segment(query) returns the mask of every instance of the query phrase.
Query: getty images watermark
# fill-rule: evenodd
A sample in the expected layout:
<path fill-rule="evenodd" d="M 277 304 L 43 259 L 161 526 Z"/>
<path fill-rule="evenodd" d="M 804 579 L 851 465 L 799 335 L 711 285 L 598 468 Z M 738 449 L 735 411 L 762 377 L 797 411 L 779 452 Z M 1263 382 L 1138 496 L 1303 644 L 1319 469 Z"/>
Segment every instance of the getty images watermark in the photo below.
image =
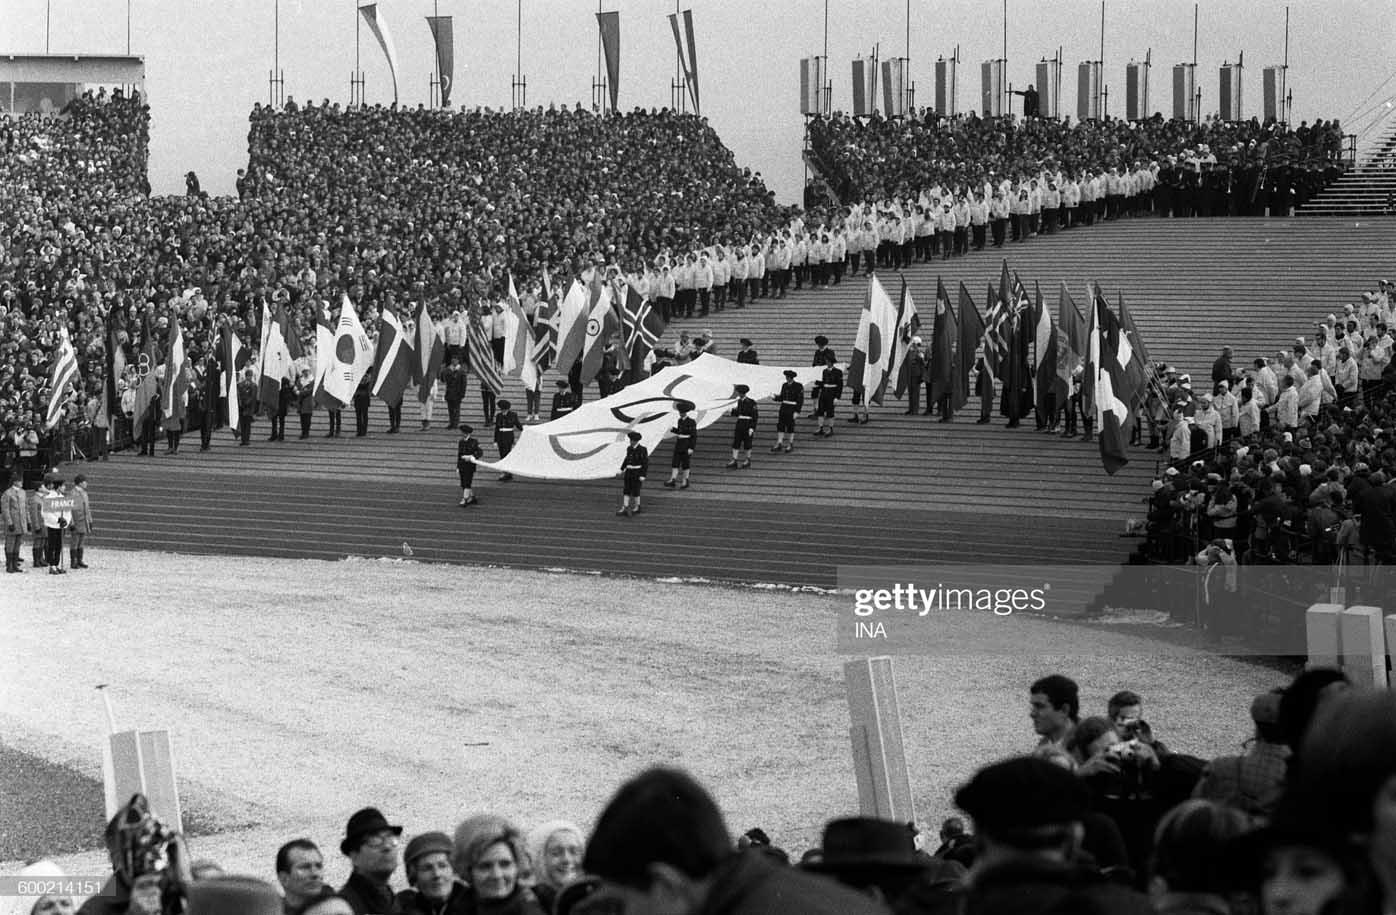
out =
<path fill-rule="evenodd" d="M 1092 595 L 1087 593 L 1097 579 L 1104 586 L 1104 571 L 1084 577 L 1064 574 L 1060 567 L 968 565 L 950 566 L 840 566 L 837 577 L 839 592 L 849 600 L 838 615 L 838 647 L 841 653 L 912 654 L 964 653 L 1003 650 L 1013 644 L 1011 619 L 1016 615 L 1049 616 L 1082 616 Z"/>
<path fill-rule="evenodd" d="M 1186 653 L 1204 649 L 1231 655 L 1292 656 L 1306 653 L 1306 609 L 1338 600 L 1332 595 L 1343 592 L 1345 605 L 1389 606 L 1396 597 L 1396 575 L 1361 569 L 1340 575 L 1328 566 L 1247 566 L 1203 564 L 1164 566 L 1075 565 L 1069 566 L 967 564 L 926 566 L 839 566 L 837 573 L 840 606 L 837 616 L 837 650 L 852 655 L 947 655 L 1025 653 L 1044 641 L 1046 618 L 1103 623 L 1119 635 L 1145 638 L 1136 647 L 1151 654 L 1174 649 Z M 1180 630 L 1177 638 L 1159 639 L 1162 630 Z"/>

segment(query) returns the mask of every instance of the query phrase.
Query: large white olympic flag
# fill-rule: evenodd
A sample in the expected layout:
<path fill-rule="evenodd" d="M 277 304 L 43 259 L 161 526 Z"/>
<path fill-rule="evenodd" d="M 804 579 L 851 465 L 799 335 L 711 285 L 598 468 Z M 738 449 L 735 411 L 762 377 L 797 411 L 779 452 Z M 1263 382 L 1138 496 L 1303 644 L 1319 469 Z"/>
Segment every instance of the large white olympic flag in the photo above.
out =
<path fill-rule="evenodd" d="M 729 413 L 738 398 L 733 388 L 739 384 L 747 385 L 761 412 L 759 428 L 774 429 L 777 405 L 770 401 L 785 381 L 785 367 L 744 364 L 706 354 L 686 365 L 672 367 L 606 398 L 589 402 L 561 419 L 524 428 L 516 446 L 506 458 L 494 463 L 480 462 L 480 466 L 521 476 L 563 480 L 607 479 L 618 475 L 629 442 L 628 432 L 639 431 L 643 444 L 653 452 L 671 431 L 678 416 L 675 403 L 688 400 L 696 407 L 693 415 L 700 429 L 710 425 Z M 797 368 L 797 381 L 808 386 L 822 369 Z M 715 450 L 726 452 L 726 441 L 711 446 Z"/>

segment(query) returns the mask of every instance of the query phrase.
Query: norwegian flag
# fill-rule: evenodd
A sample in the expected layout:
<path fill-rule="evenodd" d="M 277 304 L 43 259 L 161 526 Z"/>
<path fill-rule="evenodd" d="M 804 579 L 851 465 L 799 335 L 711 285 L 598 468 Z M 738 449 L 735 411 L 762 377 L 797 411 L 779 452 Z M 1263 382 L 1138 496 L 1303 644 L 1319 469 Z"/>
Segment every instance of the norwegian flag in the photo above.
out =
<path fill-rule="evenodd" d="M 632 371 L 638 375 L 646 360 L 661 338 L 667 324 L 651 302 L 645 300 L 634 287 L 627 286 L 626 298 L 622 310 L 622 322 L 625 347 L 630 359 Z"/>

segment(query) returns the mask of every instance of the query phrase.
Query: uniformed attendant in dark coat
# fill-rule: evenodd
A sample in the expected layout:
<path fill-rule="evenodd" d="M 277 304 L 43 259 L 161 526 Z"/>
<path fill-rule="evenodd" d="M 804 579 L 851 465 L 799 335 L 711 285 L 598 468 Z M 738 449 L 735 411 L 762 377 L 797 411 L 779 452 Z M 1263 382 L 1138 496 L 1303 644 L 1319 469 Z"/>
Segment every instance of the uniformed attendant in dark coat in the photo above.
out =
<path fill-rule="evenodd" d="M 690 414 L 694 407 L 691 402 L 680 401 L 674 404 L 680 415 L 672 431 L 675 436 L 674 449 L 671 464 L 671 478 L 663 484 L 667 488 L 688 488 L 692 454 L 696 448 L 697 422 Z"/>
<path fill-rule="evenodd" d="M 516 412 L 512 410 L 510 401 L 502 399 L 498 401 L 493 423 L 494 427 L 494 440 L 502 460 L 511 452 L 515 441 L 516 432 L 522 432 L 523 426 Z M 506 472 L 501 474 L 499 480 L 505 482 L 513 480 L 512 475 Z"/>
<path fill-rule="evenodd" d="M 737 354 L 736 359 L 737 363 L 750 364 L 759 364 L 759 356 L 753 345 L 752 340 L 745 338 L 740 338 L 739 343 L 741 348 Z"/>
<path fill-rule="evenodd" d="M 819 421 L 819 428 L 814 435 L 828 437 L 833 435 L 832 423 L 835 416 L 837 400 L 841 397 L 844 380 L 843 373 L 836 366 L 832 350 L 825 350 L 825 368 L 819 379 L 815 382 L 813 395 L 816 401 L 816 416 Z"/>
<path fill-rule="evenodd" d="M 784 375 L 786 380 L 776 398 L 779 404 L 776 428 L 777 440 L 771 449 L 772 453 L 783 451 L 788 452 L 793 450 L 796 419 L 803 408 L 804 392 L 803 385 L 796 380 L 797 373 L 793 370 L 785 370 Z"/>
<path fill-rule="evenodd" d="M 728 469 L 747 468 L 751 466 L 750 456 L 758 414 L 756 402 L 748 396 L 750 387 L 741 383 L 733 387 L 738 399 L 731 412 L 732 416 L 736 417 L 732 445 L 732 460 L 726 465 Z"/>
<path fill-rule="evenodd" d="M 981 397 L 981 415 L 976 424 L 986 424 L 990 422 L 990 412 L 994 394 L 994 379 L 982 355 L 978 359 L 975 366 L 977 374 L 976 387 L 976 393 Z"/>
<path fill-rule="evenodd" d="M 825 353 L 832 354 L 835 352 L 828 346 L 829 341 L 827 337 L 823 335 L 819 335 L 814 338 L 816 347 L 811 364 L 812 367 L 822 367 L 826 364 L 825 357 Z M 837 358 L 835 354 L 835 362 Z"/>
<path fill-rule="evenodd" d="M 448 410 L 448 428 L 453 429 L 458 427 L 460 420 L 460 407 L 467 390 L 467 373 L 458 356 L 454 357 L 443 374 L 444 386 L 444 394 Z"/>
<path fill-rule="evenodd" d="M 577 398 L 567 381 L 560 379 L 556 381 L 557 390 L 553 398 L 550 416 L 550 420 L 557 420 L 573 412 L 578 406 Z"/>
<path fill-rule="evenodd" d="M 239 444 L 246 447 L 249 443 L 251 427 L 256 411 L 258 388 L 253 379 L 255 373 L 250 369 L 245 372 L 243 379 L 238 383 L 236 393 L 239 410 Z"/>
<path fill-rule="evenodd" d="M 630 443 L 622 463 L 623 489 L 622 508 L 615 513 L 619 516 L 630 516 L 641 512 L 640 497 L 642 485 L 648 473 L 649 452 L 641 442 L 642 436 L 639 432 L 630 431 L 627 436 Z"/>
<path fill-rule="evenodd" d="M 473 427 L 468 424 L 459 425 L 461 436 L 458 446 L 458 472 L 462 495 L 459 505 L 463 507 L 470 505 L 477 504 L 478 500 L 473 493 L 473 480 L 476 469 L 476 462 L 483 454 L 479 441 L 473 436 Z"/>
<path fill-rule="evenodd" d="M 368 432 L 368 418 L 371 401 L 374 370 L 369 370 L 360 382 L 353 396 L 353 404 L 355 412 L 356 430 L 356 437 L 365 437 Z"/>

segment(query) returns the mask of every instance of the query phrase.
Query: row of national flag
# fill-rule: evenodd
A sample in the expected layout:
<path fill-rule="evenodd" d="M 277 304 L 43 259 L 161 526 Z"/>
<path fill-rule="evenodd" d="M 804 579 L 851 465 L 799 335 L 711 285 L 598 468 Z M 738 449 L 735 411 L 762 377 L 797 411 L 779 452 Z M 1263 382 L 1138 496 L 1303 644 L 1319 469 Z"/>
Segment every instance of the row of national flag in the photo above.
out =
<path fill-rule="evenodd" d="M 581 384 L 591 383 L 602 370 L 607 340 L 621 334 L 620 371 L 641 371 L 667 326 L 656 307 L 625 281 L 606 282 L 599 271 L 590 271 L 572 283 L 562 301 L 553 301 L 550 277 L 545 276 L 545 301 L 530 321 L 510 276 L 507 307 L 497 318 L 506 326 L 503 365 L 496 361 L 491 341 L 478 315 L 470 313 L 466 336 L 471 367 L 485 386 L 497 394 L 503 390 L 505 376 L 517 376 L 532 390 L 550 367 L 579 367 Z M 336 410 L 348 406 L 364 378 L 376 369 L 371 394 L 396 404 L 413 383 L 423 403 L 431 397 L 445 357 L 444 329 L 432 320 L 424 303 L 418 306 L 411 335 L 392 311 L 383 312 L 376 344 L 364 329 L 353 303 L 343 295 L 337 319 L 323 303 L 316 317 L 315 404 Z M 230 425 L 236 428 L 241 417 L 236 386 L 249 369 L 253 372 L 259 409 L 278 406 L 283 379 L 293 379 L 294 365 L 305 353 L 284 306 L 262 304 L 260 315 L 256 364 L 251 363 L 252 350 L 227 326 L 220 332 L 217 354 L 222 373 L 218 389 L 227 398 Z M 148 318 L 144 320 L 141 349 L 136 356 L 138 371 L 134 425 L 138 436 L 148 421 L 152 403 L 163 404 L 161 422 L 182 423 L 191 373 L 178 316 L 171 313 L 163 351 Z M 49 381 L 48 429 L 57 424 L 73 389 L 79 387 L 77 356 L 65 330 L 61 335 Z M 107 389 L 102 405 L 109 415 L 121 415 L 116 382 L 126 373 L 127 359 L 115 323 L 107 340 Z M 157 380 L 156 366 L 165 364 L 164 382 Z"/>
<path fill-rule="evenodd" d="M 997 290 L 989 283 L 986 313 L 982 317 L 964 283 L 959 284 L 957 308 L 952 303 L 943 282 L 939 280 L 928 355 L 931 399 L 935 402 L 949 395 L 952 408 L 959 411 L 971 400 L 971 371 L 982 356 L 981 370 L 1000 384 L 1003 411 L 1013 423 L 1034 410 L 1044 417 L 1054 403 L 1057 410 L 1067 408 L 1074 374 L 1084 367 L 1081 383 L 1084 410 L 1094 410 L 1103 466 L 1112 475 L 1128 462 L 1126 447 L 1129 418 L 1147 394 L 1154 376 L 1147 352 L 1121 297 L 1112 312 L 1098 286 L 1090 285 L 1091 317 L 1084 317 L 1062 282 L 1055 312 L 1046 306 L 1039 286 L 1030 297 L 1024 283 L 1010 274 L 1005 260 Z M 893 396 L 900 398 L 922 379 L 910 377 L 908 356 L 913 338 L 921 335 L 922 319 L 903 277 L 896 303 L 877 277 L 871 277 L 847 374 L 850 385 L 863 390 L 870 404 L 882 404 L 888 385 L 894 383 Z"/>

